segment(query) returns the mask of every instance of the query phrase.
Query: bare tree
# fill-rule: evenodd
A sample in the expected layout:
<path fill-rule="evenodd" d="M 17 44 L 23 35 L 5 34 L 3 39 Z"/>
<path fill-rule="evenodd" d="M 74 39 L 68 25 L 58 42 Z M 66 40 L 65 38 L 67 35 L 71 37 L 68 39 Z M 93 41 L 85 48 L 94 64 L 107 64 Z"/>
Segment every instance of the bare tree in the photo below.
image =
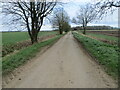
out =
<path fill-rule="evenodd" d="M 99 16 L 102 20 L 102 17 L 108 13 L 109 12 L 111 12 L 111 14 L 116 10 L 117 10 L 118 7 L 120 7 L 120 0 L 100 0 L 95 2 L 95 7 L 98 9 L 95 11 L 99 13 Z"/>
<path fill-rule="evenodd" d="M 96 3 L 98 6 L 99 4 L 101 8 L 109 8 L 116 7 L 120 7 L 120 0 L 99 0 L 101 1 L 97 1 Z"/>
<path fill-rule="evenodd" d="M 22 26 L 26 26 L 27 29 L 30 37 L 31 39 L 32 44 L 38 42 L 38 34 L 43 24 L 44 18 L 52 12 L 57 3 L 57 0 L 51 0 L 51 2 L 48 2 L 48 0 L 40 0 L 40 2 L 39 2 L 36 0 L 29 0 L 31 1 L 23 2 L 19 2 L 21 1 L 15 2 L 9 2 L 3 3 L 3 9 L 2 9 L 3 11 L 1 12 L 7 15 L 12 16 L 12 24 L 14 24 L 18 23 L 22 25 Z"/>
<path fill-rule="evenodd" d="M 84 29 L 83 34 L 86 34 L 86 30 L 87 24 L 93 22 L 96 18 L 97 20 L 97 16 L 98 14 L 95 9 L 94 5 L 87 3 L 89 4 L 87 4 L 84 6 L 80 6 L 80 8 L 78 12 L 77 11 L 77 16 L 76 18 L 77 19 L 73 18 L 72 22 L 78 24 L 82 24 L 83 28 Z"/>
<path fill-rule="evenodd" d="M 70 28 L 69 22 L 70 20 L 68 15 L 66 11 L 62 8 L 59 8 L 55 10 L 53 14 L 52 21 L 52 26 L 55 28 L 59 28 L 60 35 L 61 34 L 62 34 L 64 29 L 68 30 L 66 29 L 67 27 Z"/>
<path fill-rule="evenodd" d="M 77 24 L 76 18 L 74 16 L 71 21 L 73 23 Z"/>

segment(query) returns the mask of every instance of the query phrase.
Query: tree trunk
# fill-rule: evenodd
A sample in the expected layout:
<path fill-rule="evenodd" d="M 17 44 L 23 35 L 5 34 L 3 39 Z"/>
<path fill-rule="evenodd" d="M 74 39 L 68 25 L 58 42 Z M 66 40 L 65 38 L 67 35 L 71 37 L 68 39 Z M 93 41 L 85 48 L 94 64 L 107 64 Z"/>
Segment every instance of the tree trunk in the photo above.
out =
<path fill-rule="evenodd" d="M 63 33 L 62 28 L 63 27 L 59 27 L 59 31 L 61 35 Z"/>
<path fill-rule="evenodd" d="M 60 31 L 60 34 L 64 33 L 61 31 L 63 30 L 58 30 Z"/>
<path fill-rule="evenodd" d="M 31 40 L 32 44 L 37 43 L 38 43 L 37 34 L 31 36 Z"/>
<path fill-rule="evenodd" d="M 83 34 L 86 34 L 86 29 L 87 28 L 83 27 L 84 31 L 83 30 Z"/>

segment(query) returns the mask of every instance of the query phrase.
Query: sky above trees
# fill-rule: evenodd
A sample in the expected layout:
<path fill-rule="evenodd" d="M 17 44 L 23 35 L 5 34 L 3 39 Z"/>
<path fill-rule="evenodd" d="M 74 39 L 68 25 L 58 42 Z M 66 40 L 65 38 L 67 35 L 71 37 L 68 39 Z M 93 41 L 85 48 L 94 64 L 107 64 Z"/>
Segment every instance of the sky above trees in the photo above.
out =
<path fill-rule="evenodd" d="M 95 0 L 60 0 L 66 4 L 63 4 L 63 7 L 70 17 L 72 19 L 74 17 L 76 17 L 76 13 L 79 9 L 80 4 L 81 5 L 84 5 L 89 2 L 92 3 L 90 2 L 94 3 Z M 107 15 L 106 13 L 106 16 L 101 20 L 99 20 L 92 23 L 88 24 L 88 26 L 91 25 L 89 26 L 94 25 L 106 25 L 116 27 L 118 27 L 118 10 L 117 11 L 116 9 L 112 15 L 110 11 Z M 42 30 L 52 30 L 52 28 L 50 23 L 47 19 L 46 21 L 45 19 L 44 24 L 41 29 Z M 2 25 L 2 19 L 3 21 L 2 16 L 0 16 L 1 21 L 0 22 L 0 29 L 1 27 L 0 31 L 7 31 L 11 29 L 7 28 L 6 29 L 6 25 Z M 75 24 L 71 23 L 71 26 L 77 26 Z"/>
<path fill-rule="evenodd" d="M 95 0 L 66 0 L 64 1 L 68 3 L 65 5 L 64 6 L 65 10 L 67 11 L 68 15 L 70 15 L 71 18 L 76 16 L 76 12 L 78 11 L 80 5 L 85 5 L 85 4 L 90 2 L 91 3 L 92 2 L 93 4 Z M 96 21 L 92 23 L 88 24 L 89 25 L 109 25 L 114 27 L 118 27 L 118 10 L 115 10 L 114 13 L 109 12 L 109 13 L 105 15 L 107 16 L 103 16 L 105 17 L 101 20 L 98 20 L 96 23 Z M 73 24 L 72 24 L 72 25 L 76 26 Z"/>

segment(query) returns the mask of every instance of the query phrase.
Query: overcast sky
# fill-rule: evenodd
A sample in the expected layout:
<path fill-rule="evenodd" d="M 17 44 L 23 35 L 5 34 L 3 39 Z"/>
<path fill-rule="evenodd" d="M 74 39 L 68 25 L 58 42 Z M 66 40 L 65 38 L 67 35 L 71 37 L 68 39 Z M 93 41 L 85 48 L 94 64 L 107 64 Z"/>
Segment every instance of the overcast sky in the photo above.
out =
<path fill-rule="evenodd" d="M 80 5 L 84 5 L 89 2 L 93 2 L 92 3 L 96 0 L 63 0 L 61 1 L 66 3 L 68 4 L 64 4 L 64 8 L 66 12 L 67 12 L 71 19 L 76 16 L 76 12 L 78 11 Z M 117 10 L 112 14 L 108 13 L 106 16 L 106 18 L 105 16 L 102 20 L 98 20 L 97 22 L 90 23 L 87 25 L 107 25 L 115 27 L 118 27 L 118 10 Z M 48 24 L 44 24 L 41 30 L 52 30 L 52 28 L 50 24 L 51 23 L 46 23 Z M 0 31 L 7 31 L 11 29 L 7 28 L 6 27 L 4 24 L 3 27 L 0 25 L 0 29 L 1 27 Z M 2 19 L 0 15 L 0 21 L 1 19 L 0 23 L 1 24 L 3 19 Z M 75 24 L 71 24 L 71 26 L 77 26 Z"/>
<path fill-rule="evenodd" d="M 84 5 L 89 2 L 91 3 L 92 1 L 92 3 L 96 0 L 64 0 L 69 4 L 64 5 L 64 7 L 67 12 L 71 18 L 76 16 L 76 12 L 78 11 L 80 5 Z M 115 27 L 118 27 L 118 10 L 116 10 L 113 14 L 109 13 L 101 20 L 96 21 L 98 22 L 89 23 L 88 25 L 107 25 Z"/>

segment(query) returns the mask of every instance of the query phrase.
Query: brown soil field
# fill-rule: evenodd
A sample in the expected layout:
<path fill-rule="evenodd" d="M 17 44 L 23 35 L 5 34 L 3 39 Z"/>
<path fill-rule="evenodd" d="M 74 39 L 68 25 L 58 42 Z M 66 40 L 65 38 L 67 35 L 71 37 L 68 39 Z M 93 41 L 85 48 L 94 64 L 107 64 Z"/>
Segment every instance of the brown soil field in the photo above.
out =
<path fill-rule="evenodd" d="M 86 31 L 90 33 L 102 34 L 110 36 L 120 37 L 120 31 L 115 31 L 117 30 L 113 31 Z"/>

